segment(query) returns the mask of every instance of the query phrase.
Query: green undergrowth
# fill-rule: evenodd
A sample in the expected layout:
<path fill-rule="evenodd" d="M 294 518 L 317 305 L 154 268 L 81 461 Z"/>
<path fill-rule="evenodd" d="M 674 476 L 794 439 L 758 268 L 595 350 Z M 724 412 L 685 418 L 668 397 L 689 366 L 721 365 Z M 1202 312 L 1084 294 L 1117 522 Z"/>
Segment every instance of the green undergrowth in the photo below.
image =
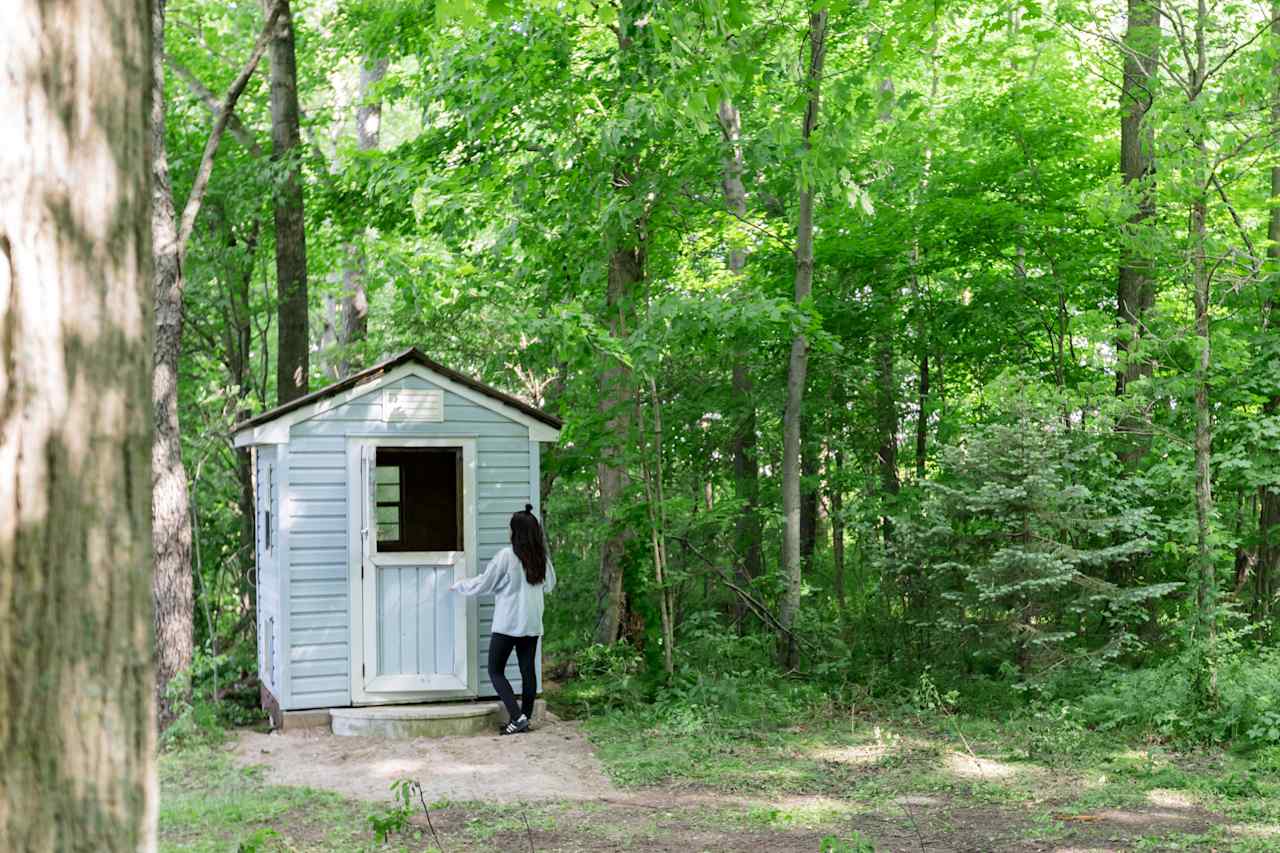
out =
<path fill-rule="evenodd" d="M 1129 725 L 1099 725 L 1077 701 L 1042 698 L 997 704 L 989 715 L 971 711 L 973 696 L 938 689 L 926 675 L 888 701 L 850 701 L 850 694 L 757 672 L 703 677 L 650 691 L 648 702 L 605 701 L 613 673 L 606 667 L 568 683 L 552 701 L 567 713 L 577 712 L 610 777 L 623 788 L 658 787 L 775 802 L 808 798 L 810 811 L 835 804 L 847 814 L 907 813 L 915 801 L 925 809 L 996 811 L 1022 822 L 1021 837 L 1068 838 L 1085 831 L 1096 821 L 1131 820 L 1133 849 L 1280 850 L 1280 748 L 1239 742 L 1234 750 Z M 791 807 L 768 807 L 752 813 L 755 820 L 782 825 L 798 820 Z"/>

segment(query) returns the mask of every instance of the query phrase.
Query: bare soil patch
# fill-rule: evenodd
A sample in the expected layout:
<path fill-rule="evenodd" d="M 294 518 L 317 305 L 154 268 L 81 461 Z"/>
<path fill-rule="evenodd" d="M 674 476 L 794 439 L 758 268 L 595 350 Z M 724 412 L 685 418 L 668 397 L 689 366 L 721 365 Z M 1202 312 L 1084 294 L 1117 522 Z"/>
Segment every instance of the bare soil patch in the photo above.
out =
<path fill-rule="evenodd" d="M 598 799 L 620 795 L 606 777 L 589 744 L 575 723 L 549 720 L 530 733 L 517 736 L 465 736 L 400 740 L 382 738 L 336 737 L 324 730 L 263 734 L 241 730 L 233 753 L 241 766 L 264 765 L 267 783 L 329 790 L 359 799 L 386 803 L 389 799 L 389 785 L 406 776 L 420 781 L 429 800 L 512 802 Z"/>

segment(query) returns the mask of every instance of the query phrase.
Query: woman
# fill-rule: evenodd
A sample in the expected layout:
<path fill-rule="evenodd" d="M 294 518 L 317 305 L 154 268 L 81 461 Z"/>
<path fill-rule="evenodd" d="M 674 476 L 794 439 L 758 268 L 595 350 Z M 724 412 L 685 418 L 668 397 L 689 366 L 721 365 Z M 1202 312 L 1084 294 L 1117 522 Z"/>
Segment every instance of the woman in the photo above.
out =
<path fill-rule="evenodd" d="M 511 545 L 494 556 L 481 576 L 455 582 L 449 589 L 467 596 L 494 594 L 495 606 L 488 660 L 489 677 L 509 713 L 509 721 L 499 732 L 506 736 L 529 730 L 537 689 L 535 659 L 539 639 L 543 632 L 542 618 L 545 594 L 555 587 L 555 571 L 547 554 L 542 528 L 532 512 L 532 505 L 527 503 L 524 510 L 513 514 L 510 521 Z M 517 654 L 522 682 L 522 705 L 517 707 L 513 690 L 505 674 L 505 668 L 513 648 Z"/>

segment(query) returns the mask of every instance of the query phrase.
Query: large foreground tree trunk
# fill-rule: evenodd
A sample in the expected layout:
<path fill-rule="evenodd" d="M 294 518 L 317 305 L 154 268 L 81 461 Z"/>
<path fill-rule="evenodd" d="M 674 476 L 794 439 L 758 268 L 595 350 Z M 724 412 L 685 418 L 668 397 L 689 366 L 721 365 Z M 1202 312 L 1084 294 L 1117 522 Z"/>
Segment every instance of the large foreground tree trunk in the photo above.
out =
<path fill-rule="evenodd" d="M 784 425 L 782 488 L 784 517 L 783 568 L 785 587 L 779 612 L 779 660 L 784 668 L 793 668 L 798 662 L 798 648 L 792 631 L 799 608 L 802 584 L 801 563 L 801 495 L 800 480 L 802 444 L 801 425 L 807 366 L 808 346 L 806 337 L 801 333 L 794 337 L 789 363 Z M 806 108 L 802 126 L 802 146 L 808 151 L 812 133 L 818 118 L 828 12 L 824 9 L 809 14 L 808 36 L 810 55 L 805 84 L 807 89 Z M 796 304 L 803 304 L 811 295 L 813 275 L 813 186 L 801 183 L 796 246 L 795 296 Z"/>
<path fill-rule="evenodd" d="M 181 454 L 181 440 L 178 413 L 178 382 L 183 320 L 183 280 L 178 220 L 174 205 L 165 145 L 164 50 L 165 0 L 154 0 L 152 23 L 152 63 L 153 85 L 151 109 L 152 181 L 151 231 L 154 269 L 155 331 L 152 394 L 155 433 L 152 454 L 152 527 L 154 562 L 153 588 L 156 649 L 156 697 L 160 726 L 165 727 L 175 715 L 166 696 L 171 679 L 191 664 L 193 648 L 193 625 L 192 528 L 187 477 Z"/>
<path fill-rule="evenodd" d="M 307 265 L 305 239 L 303 190 L 297 149 L 300 143 L 298 95 L 292 14 L 288 0 L 278 0 L 282 9 L 275 22 L 270 46 L 272 141 L 272 159 L 285 163 L 284 178 L 277 186 L 274 207 L 278 315 L 277 330 L 277 402 L 283 404 L 306 394 L 309 387 L 309 341 Z"/>
<path fill-rule="evenodd" d="M 152 300 L 150 224 L 151 3 L 138 0 L 92 0 L 60 5 L 20 0 L 7 4 L 0 39 L 0 270 L 0 663 L 0 851 L 137 851 L 155 848 L 156 783 L 151 584 Z"/>

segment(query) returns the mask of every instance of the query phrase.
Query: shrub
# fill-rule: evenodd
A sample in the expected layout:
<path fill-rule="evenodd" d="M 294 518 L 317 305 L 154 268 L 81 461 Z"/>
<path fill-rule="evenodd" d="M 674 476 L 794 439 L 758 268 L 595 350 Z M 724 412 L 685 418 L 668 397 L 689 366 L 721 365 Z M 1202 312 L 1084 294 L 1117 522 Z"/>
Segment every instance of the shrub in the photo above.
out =
<path fill-rule="evenodd" d="M 1197 669 L 1201 664 L 1199 656 L 1188 652 L 1153 666 L 1135 671 L 1114 670 L 1105 674 L 1094 690 L 1079 699 L 1079 709 L 1084 722 L 1097 728 L 1155 733 L 1174 741 L 1231 743 L 1244 750 L 1280 749 L 1280 650 L 1235 648 L 1217 659 L 1217 703 L 1207 704 L 1194 686 Z M 1221 642 L 1230 643 L 1229 636 Z"/>
<path fill-rule="evenodd" d="M 1001 416 L 976 431 L 966 442 L 942 449 L 942 476 L 926 484 L 922 504 L 896 523 L 898 587 L 906 593 L 910 618 L 931 631 L 942 654 L 960 653 L 992 674 L 1012 663 L 1015 674 L 1025 679 L 1071 658 L 1100 662 L 1114 658 L 1135 643 L 1132 627 L 1148 618 L 1146 603 L 1181 586 L 1175 583 L 1122 586 L 1110 570 L 1147 552 L 1151 546 L 1145 534 L 1150 511 L 1134 502 L 1108 443 L 1109 434 L 1064 426 L 1061 400 L 1004 390 Z"/>
<path fill-rule="evenodd" d="M 265 712 L 250 703 L 244 694 L 253 694 L 256 701 L 256 691 L 249 688 L 236 690 L 236 682 L 228 683 L 227 676 L 241 673 L 244 662 L 231 655 L 212 656 L 202 650 L 196 650 L 190 667 L 177 675 L 168 685 L 167 696 L 176 718 L 161 734 L 162 748 L 183 748 L 205 744 L 217 744 L 224 739 L 228 727 L 247 724 L 262 719 Z M 255 683 L 251 676 L 247 681 Z"/>

